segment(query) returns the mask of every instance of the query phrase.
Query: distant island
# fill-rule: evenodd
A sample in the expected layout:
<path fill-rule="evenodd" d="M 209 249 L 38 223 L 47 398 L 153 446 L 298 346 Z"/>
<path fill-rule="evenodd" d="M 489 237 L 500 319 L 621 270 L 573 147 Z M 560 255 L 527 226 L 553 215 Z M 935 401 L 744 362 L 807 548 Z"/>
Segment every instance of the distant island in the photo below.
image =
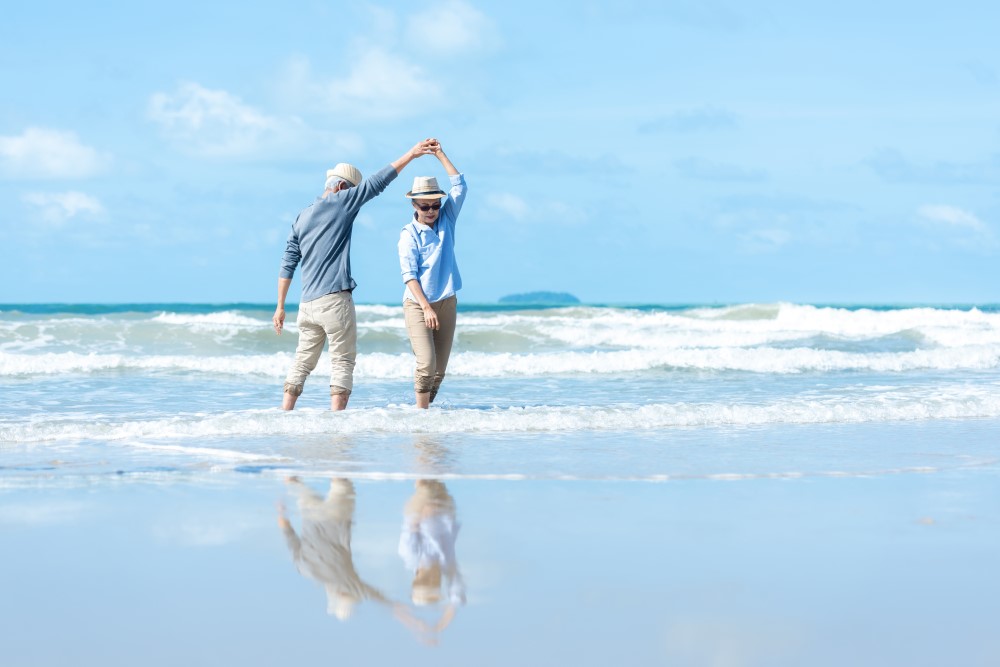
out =
<path fill-rule="evenodd" d="M 513 294 L 504 296 L 499 299 L 499 304 L 538 305 L 568 305 L 579 304 L 580 300 L 572 294 L 561 292 L 537 291 L 535 292 Z"/>

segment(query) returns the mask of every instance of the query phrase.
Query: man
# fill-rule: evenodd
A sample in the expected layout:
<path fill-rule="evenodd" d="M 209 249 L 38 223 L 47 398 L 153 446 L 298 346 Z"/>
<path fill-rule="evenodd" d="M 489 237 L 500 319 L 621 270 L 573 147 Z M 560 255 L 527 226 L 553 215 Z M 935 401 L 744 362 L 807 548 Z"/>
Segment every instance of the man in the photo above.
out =
<path fill-rule="evenodd" d="M 297 534 L 286 514 L 283 504 L 279 504 L 279 523 L 297 568 L 301 574 L 322 584 L 327 594 L 327 612 L 347 621 L 358 603 L 369 600 L 385 604 L 392 604 L 382 592 L 361 579 L 355 567 L 351 545 L 352 526 L 355 509 L 355 488 L 351 481 L 344 479 L 332 479 L 325 499 L 295 476 L 287 479 L 291 489 L 297 494 L 301 520 L 301 534 Z"/>
<path fill-rule="evenodd" d="M 296 267 L 301 263 L 302 293 L 297 321 L 299 336 L 295 359 L 285 381 L 282 408 L 292 411 L 308 376 L 318 363 L 325 341 L 329 340 L 332 370 L 330 386 L 332 410 L 345 410 L 352 390 L 357 338 L 355 309 L 351 292 L 356 286 L 350 271 L 350 244 L 354 221 L 362 206 L 381 193 L 412 160 L 437 150 L 438 144 L 435 139 L 427 139 L 418 143 L 398 159 L 364 181 L 355 166 L 342 163 L 328 171 L 324 192 L 313 204 L 300 212 L 292 226 L 280 268 L 278 283 L 278 302 L 273 318 L 274 329 L 280 335 L 285 321 L 285 301 Z"/>

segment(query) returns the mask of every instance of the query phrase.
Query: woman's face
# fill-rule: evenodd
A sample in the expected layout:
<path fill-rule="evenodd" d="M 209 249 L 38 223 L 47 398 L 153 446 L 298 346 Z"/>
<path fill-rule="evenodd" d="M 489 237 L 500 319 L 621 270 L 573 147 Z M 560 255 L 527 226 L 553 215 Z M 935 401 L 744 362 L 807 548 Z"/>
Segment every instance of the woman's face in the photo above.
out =
<path fill-rule="evenodd" d="M 441 198 L 436 198 L 432 199 L 415 199 L 411 200 L 415 210 L 418 222 L 429 226 L 434 224 L 438 217 L 441 204 Z"/>

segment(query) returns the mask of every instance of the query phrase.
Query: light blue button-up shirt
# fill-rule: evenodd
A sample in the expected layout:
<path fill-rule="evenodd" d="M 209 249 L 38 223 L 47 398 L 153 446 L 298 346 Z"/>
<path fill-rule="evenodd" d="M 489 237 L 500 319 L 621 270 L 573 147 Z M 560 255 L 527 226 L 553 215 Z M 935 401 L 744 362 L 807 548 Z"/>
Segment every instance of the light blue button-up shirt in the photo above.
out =
<path fill-rule="evenodd" d="M 433 303 L 454 295 L 461 287 L 462 283 L 455 255 L 455 231 L 457 219 L 463 205 L 467 190 L 463 173 L 450 177 L 451 183 L 450 193 L 444 201 L 438 218 L 432 226 L 421 224 L 414 218 L 401 230 L 398 248 L 403 283 L 415 279 L 419 280 L 428 302 Z M 403 298 L 417 301 L 407 287 Z"/>

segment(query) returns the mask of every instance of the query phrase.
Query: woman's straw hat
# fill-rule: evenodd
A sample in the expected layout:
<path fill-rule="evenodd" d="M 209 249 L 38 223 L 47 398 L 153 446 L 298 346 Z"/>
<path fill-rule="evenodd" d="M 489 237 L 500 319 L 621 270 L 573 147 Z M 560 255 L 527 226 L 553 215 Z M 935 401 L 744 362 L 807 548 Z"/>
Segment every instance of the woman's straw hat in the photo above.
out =
<path fill-rule="evenodd" d="M 357 186 L 362 181 L 362 174 L 357 168 L 350 164 L 346 163 L 338 163 L 334 168 L 327 170 L 326 174 L 327 180 L 334 177 L 343 179 L 348 182 L 353 186 Z"/>
<path fill-rule="evenodd" d="M 405 196 L 412 199 L 436 199 L 448 195 L 439 186 L 435 177 L 415 177 L 412 189 Z"/>

